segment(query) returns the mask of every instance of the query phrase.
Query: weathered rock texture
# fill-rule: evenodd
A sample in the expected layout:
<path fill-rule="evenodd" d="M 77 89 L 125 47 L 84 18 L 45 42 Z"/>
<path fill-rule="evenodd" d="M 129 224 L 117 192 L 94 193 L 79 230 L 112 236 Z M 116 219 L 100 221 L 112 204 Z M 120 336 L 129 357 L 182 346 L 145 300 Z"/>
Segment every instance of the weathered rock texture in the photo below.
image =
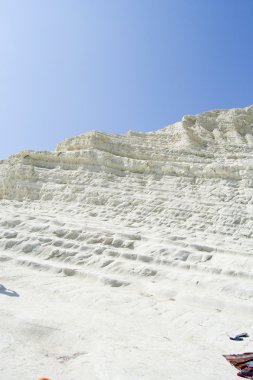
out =
<path fill-rule="evenodd" d="M 195 116 L 186 116 L 179 122 L 157 131 L 148 133 L 130 132 L 126 135 L 114 135 L 95 131 L 65 140 L 58 145 L 55 152 L 43 152 L 25 151 L 15 155 L 0 163 L 0 209 L 8 210 L 8 217 L 0 220 L 0 248 L 8 250 L 8 256 L 30 265 L 52 267 L 67 274 L 79 273 L 101 279 L 114 286 L 131 283 L 136 278 L 149 277 L 156 281 L 164 279 L 170 282 L 184 281 L 190 286 L 206 286 L 211 282 L 213 290 L 217 289 L 244 297 L 253 296 L 253 288 L 250 281 L 253 276 L 253 125 L 253 106 L 242 109 L 220 110 L 208 112 Z M 249 282 L 248 286 L 240 287 L 241 278 Z"/>

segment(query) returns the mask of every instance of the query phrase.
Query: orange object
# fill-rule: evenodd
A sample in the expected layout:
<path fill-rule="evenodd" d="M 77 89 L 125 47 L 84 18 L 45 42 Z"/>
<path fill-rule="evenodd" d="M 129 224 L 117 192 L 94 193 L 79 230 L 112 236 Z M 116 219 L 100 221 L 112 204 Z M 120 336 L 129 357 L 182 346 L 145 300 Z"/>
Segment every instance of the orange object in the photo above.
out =
<path fill-rule="evenodd" d="M 37 380 L 51 380 L 48 378 L 42 377 L 44 378 L 40 378 Z"/>

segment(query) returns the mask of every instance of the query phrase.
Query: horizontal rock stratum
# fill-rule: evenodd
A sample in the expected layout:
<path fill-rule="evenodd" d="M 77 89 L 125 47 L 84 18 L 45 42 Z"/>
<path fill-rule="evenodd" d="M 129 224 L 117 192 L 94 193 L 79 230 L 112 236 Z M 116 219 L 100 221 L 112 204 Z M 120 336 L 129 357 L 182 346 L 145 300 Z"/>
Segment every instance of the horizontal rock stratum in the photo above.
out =
<path fill-rule="evenodd" d="M 101 280 L 112 286 L 126 285 L 145 278 L 154 281 L 166 280 L 169 286 L 184 282 L 198 291 L 212 284 L 212 290 L 232 294 L 241 298 L 253 297 L 252 281 L 253 214 L 253 106 L 240 109 L 210 111 L 196 116 L 185 116 L 182 121 L 153 132 L 130 132 L 124 136 L 93 131 L 65 140 L 58 145 L 55 152 L 23 151 L 0 163 L 0 208 L 8 216 L 0 220 L 0 248 L 6 251 L 6 258 L 38 268 L 52 269 L 70 275 L 77 274 Z"/>

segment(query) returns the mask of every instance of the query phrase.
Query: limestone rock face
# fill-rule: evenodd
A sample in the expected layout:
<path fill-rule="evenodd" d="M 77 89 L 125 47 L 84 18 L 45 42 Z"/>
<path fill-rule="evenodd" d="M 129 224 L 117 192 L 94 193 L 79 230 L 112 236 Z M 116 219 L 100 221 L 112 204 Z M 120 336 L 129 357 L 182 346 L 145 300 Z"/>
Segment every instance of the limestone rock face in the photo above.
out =
<path fill-rule="evenodd" d="M 175 281 L 187 281 L 192 284 L 213 282 L 215 277 L 222 282 L 224 291 L 232 291 L 230 284 L 232 277 L 234 284 L 241 278 L 251 279 L 253 273 L 249 266 L 252 261 L 253 227 L 253 106 L 241 109 L 217 110 L 194 116 L 185 116 L 182 121 L 153 132 L 130 132 L 125 135 L 116 135 L 94 131 L 67 139 L 58 145 L 55 152 L 23 151 L 0 163 L 0 209 L 7 211 L 8 217 L 0 222 L 1 230 L 0 247 L 17 254 L 22 252 L 23 260 L 44 260 L 69 274 L 85 269 L 89 275 L 103 277 L 104 281 L 114 286 L 131 282 L 136 277 L 166 278 Z M 253 289 L 250 285 L 245 291 L 237 287 L 237 292 L 253 296 Z"/>

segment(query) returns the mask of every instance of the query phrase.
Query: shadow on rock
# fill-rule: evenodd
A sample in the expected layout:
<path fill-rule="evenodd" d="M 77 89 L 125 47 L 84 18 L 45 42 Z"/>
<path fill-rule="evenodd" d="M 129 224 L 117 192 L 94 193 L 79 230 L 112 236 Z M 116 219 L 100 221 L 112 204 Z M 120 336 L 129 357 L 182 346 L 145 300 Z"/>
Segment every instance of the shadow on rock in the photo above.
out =
<path fill-rule="evenodd" d="M 5 288 L 5 285 L 4 287 L 1 283 L 0 286 L 0 294 L 2 294 L 12 297 L 19 297 L 19 294 L 15 291 Z"/>

